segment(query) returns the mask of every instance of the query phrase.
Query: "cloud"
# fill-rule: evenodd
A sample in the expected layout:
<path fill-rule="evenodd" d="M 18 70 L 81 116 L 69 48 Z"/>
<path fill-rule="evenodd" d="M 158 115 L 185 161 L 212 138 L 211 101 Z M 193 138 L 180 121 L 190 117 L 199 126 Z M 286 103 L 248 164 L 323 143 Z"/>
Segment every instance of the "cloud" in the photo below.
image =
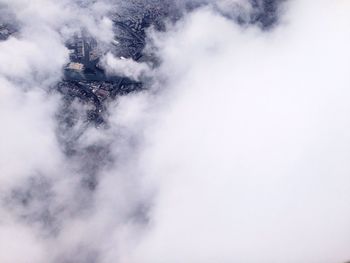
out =
<path fill-rule="evenodd" d="M 113 54 L 109 53 L 108 53 L 102 58 L 101 62 L 107 73 L 107 74 L 128 77 L 134 80 L 139 80 L 141 76 L 147 74 L 150 70 L 149 66 L 146 63 L 142 62 L 137 62 L 130 58 L 116 58 Z"/>
<path fill-rule="evenodd" d="M 103 42 L 109 42 L 113 38 L 112 25 L 111 21 L 108 20 L 108 13 L 114 6 L 108 1 L 85 1 L 83 5 L 81 1 L 69 1 L 63 0 L 59 1 L 45 0 L 35 0 L 30 2 L 23 0 L 2 0 L 3 4 L 14 13 L 17 20 L 25 29 L 35 31 L 39 28 L 45 28 L 49 27 L 68 39 L 74 33 L 81 30 L 83 28 L 89 32 L 94 37 Z"/>
<path fill-rule="evenodd" d="M 93 191 L 88 188 L 92 175 L 84 170 L 94 157 L 101 167 L 106 164 L 101 157 L 94 154 L 102 153 L 87 141 L 79 143 L 77 147 L 80 152 L 75 156 L 69 156 L 65 150 L 68 140 L 66 136 L 68 132 L 58 120 L 64 101 L 52 88 L 61 80 L 63 67 L 68 61 L 68 53 L 64 43 L 68 38 L 83 28 L 91 28 L 90 34 L 101 43 L 109 43 L 113 35 L 110 22 L 106 17 L 107 4 L 90 2 L 85 8 L 79 8 L 78 1 L 0 1 L 3 7 L 1 11 L 11 15 L 11 20 L 5 22 L 16 23 L 17 33 L 0 43 L 0 113 L 1 127 L 0 136 L 0 185 L 0 236 L 0 261 L 6 263 L 39 262 L 69 262 L 75 253 L 78 262 L 84 262 L 84 257 L 92 257 L 98 249 L 85 244 L 82 239 L 90 234 L 78 230 L 67 232 L 79 222 L 87 222 L 81 224 L 81 230 L 92 225 L 89 221 L 89 211 L 95 211 L 92 196 Z M 80 105 L 75 109 L 78 115 L 82 113 Z M 77 127 L 75 136 L 81 131 Z M 72 238 L 72 233 L 76 235 L 76 239 Z M 66 107 L 63 111 L 70 111 Z"/>
<path fill-rule="evenodd" d="M 348 210 L 349 194 L 349 120 L 348 116 L 349 54 L 348 6 L 330 1 L 292 1 L 287 6 L 288 10 L 277 28 L 270 32 L 264 32 L 253 26 L 245 29 L 207 8 L 195 11 L 166 33 L 154 36 L 162 63 L 159 73 L 167 82 L 164 101 L 158 111 L 158 120 L 146 137 L 148 145 L 141 158 L 144 170 L 151 180 L 158 183 L 159 194 L 156 198 L 149 231 L 135 253 L 131 262 L 345 262 L 350 256 L 348 251 L 350 214 Z"/>
<path fill-rule="evenodd" d="M 283 3 L 283 14 L 269 31 L 255 15 L 259 12 L 266 14 L 267 1 L 203 1 L 200 8 L 178 10 L 183 14 L 174 25 L 169 22 L 163 33 L 148 29 L 148 52 L 153 52 L 160 64 L 156 69 L 128 59 L 122 60 L 107 54 L 104 61 L 112 73 L 143 80 L 146 90 L 119 97 L 115 101 L 106 103 L 106 126 L 97 128 L 85 121 L 85 111 L 89 106 L 75 99 L 68 108 L 67 101 L 51 90 L 61 78 L 62 68 L 69 60 L 64 42 L 84 27 L 105 48 L 114 38 L 109 14 L 119 8 L 118 1 L 98 1 L 0 0 L 17 25 L 19 32 L 0 44 L 0 191 L 0 261 L 6 263 L 34 262 L 78 263 L 235 262 L 344 262 L 350 258 L 348 251 L 349 238 L 349 151 L 348 88 L 349 50 L 348 5 L 345 1 L 311 0 L 307 2 L 299 0 Z M 182 1 L 176 8 L 182 8 L 193 1 Z"/>

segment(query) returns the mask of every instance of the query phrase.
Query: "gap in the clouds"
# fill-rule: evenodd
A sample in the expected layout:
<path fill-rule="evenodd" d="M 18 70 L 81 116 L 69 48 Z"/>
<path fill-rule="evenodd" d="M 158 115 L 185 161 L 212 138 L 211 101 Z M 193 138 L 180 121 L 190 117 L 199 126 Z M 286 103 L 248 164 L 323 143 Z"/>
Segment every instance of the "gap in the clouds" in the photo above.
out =
<path fill-rule="evenodd" d="M 146 44 L 146 31 L 151 27 L 155 30 L 166 31 L 166 24 L 175 23 L 183 16 L 201 7 L 212 3 L 204 1 L 184 1 L 185 5 L 163 1 L 152 0 L 154 1 L 137 1 L 128 4 L 121 2 L 117 13 L 110 14 L 113 25 L 113 29 L 115 37 L 110 48 L 101 48 L 94 38 L 87 34 L 88 29 L 81 30 L 79 36 L 75 35 L 67 44 L 70 54 L 70 62 L 65 69 L 65 81 L 58 83 L 58 90 L 65 95 L 66 99 L 77 98 L 90 102 L 94 105 L 94 110 L 89 111 L 88 119 L 101 125 L 104 121 L 103 114 L 106 110 L 104 102 L 113 100 L 118 96 L 143 90 L 143 81 L 136 81 L 124 76 L 107 74 L 100 60 L 108 51 L 121 61 L 130 59 L 139 63 L 157 64 L 157 59 L 144 52 Z M 280 7 L 286 0 L 247 0 L 246 3 L 252 7 L 247 10 L 243 10 L 240 5 L 236 4 L 225 10 L 227 4 L 214 6 L 219 12 L 243 26 L 257 25 L 266 31 L 278 23 Z"/>
<path fill-rule="evenodd" d="M 7 9 L 5 5 L 0 3 L 0 15 L 1 13 L 0 20 L 0 41 L 2 41 L 7 40 L 10 36 L 15 34 L 18 30 L 18 28 L 15 17 Z"/>
<path fill-rule="evenodd" d="M 260 24 L 263 28 L 268 29 L 275 26 L 278 22 L 280 17 L 281 7 L 287 0 L 251 0 L 253 6 L 255 11 L 253 13 L 251 17 L 251 19 L 252 23 L 256 23 Z"/>

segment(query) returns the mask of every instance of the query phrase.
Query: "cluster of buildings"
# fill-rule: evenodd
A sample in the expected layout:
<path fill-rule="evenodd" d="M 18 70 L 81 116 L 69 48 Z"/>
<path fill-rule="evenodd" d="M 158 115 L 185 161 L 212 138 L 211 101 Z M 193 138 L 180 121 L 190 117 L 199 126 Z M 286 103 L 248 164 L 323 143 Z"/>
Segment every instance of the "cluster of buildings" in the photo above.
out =
<path fill-rule="evenodd" d="M 81 34 L 75 36 L 72 40 L 67 43 L 67 46 L 69 50 L 70 58 L 70 63 L 66 66 L 66 70 L 70 72 L 83 74 L 87 74 L 94 75 L 98 70 L 97 65 L 99 59 L 101 55 L 101 52 L 98 47 L 96 40 L 90 37 L 86 37 L 82 32 Z"/>
<path fill-rule="evenodd" d="M 102 55 L 97 42 L 83 32 L 73 37 L 67 44 L 70 56 L 70 61 L 65 68 L 65 80 L 58 84 L 58 90 L 66 96 L 67 100 L 73 100 L 77 98 L 83 101 L 94 108 L 94 110 L 89 110 L 89 119 L 101 120 L 102 113 L 104 109 L 105 102 L 118 96 L 134 92 L 143 88 L 143 84 L 120 76 L 115 76 L 111 77 L 106 75 L 103 69 L 99 68 L 99 60 Z M 138 60 L 143 60 L 147 59 L 142 53 L 145 46 L 146 29 L 151 25 L 155 25 L 165 17 L 165 11 L 161 8 L 162 4 L 156 5 L 149 5 L 140 0 L 129 0 L 124 9 L 119 6 L 118 12 L 111 17 L 114 24 L 114 32 L 115 36 L 113 52 L 116 56 Z"/>
<path fill-rule="evenodd" d="M 16 31 L 14 27 L 10 25 L 6 24 L 1 24 L 0 22 L 0 40 L 5 40 Z"/>
<path fill-rule="evenodd" d="M 92 92 L 94 94 L 95 94 L 100 101 L 104 101 L 105 100 L 111 96 L 111 92 L 114 88 L 114 86 L 112 83 L 104 82 L 89 82 L 85 84 Z"/>
<path fill-rule="evenodd" d="M 142 52 L 145 46 L 146 29 L 152 25 L 158 28 L 160 28 L 163 23 L 163 19 L 169 13 L 166 7 L 165 1 L 155 0 L 144 1 L 136 0 L 133 0 L 126 2 L 126 6 L 120 5 L 117 13 L 116 13 L 111 17 L 114 23 L 114 29 L 116 44 L 116 52 L 120 57 L 131 58 L 138 61 L 142 56 Z"/>

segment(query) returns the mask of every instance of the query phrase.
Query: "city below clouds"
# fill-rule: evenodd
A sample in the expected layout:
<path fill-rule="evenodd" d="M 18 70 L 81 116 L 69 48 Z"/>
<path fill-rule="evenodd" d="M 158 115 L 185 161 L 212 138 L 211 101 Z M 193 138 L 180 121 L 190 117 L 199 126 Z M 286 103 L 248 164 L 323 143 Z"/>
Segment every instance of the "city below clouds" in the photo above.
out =
<path fill-rule="evenodd" d="M 344 263 L 350 260 L 350 117 L 350 103 L 350 4 L 344 0 L 194 0 L 172 1 L 150 0 L 82 0 L 0 0 L 0 263 L 220 263 L 239 262 Z"/>

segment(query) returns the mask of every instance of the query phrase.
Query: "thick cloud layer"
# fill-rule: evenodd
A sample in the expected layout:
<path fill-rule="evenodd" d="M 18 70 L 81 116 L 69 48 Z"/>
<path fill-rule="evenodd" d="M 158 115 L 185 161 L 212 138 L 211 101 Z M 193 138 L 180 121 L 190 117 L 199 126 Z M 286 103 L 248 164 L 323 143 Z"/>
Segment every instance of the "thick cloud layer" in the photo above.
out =
<path fill-rule="evenodd" d="M 350 257 L 348 247 L 350 241 L 349 230 L 349 154 L 349 84 L 350 52 L 348 47 L 350 39 L 348 11 L 350 7 L 347 3 L 339 1 L 292 1 L 286 7 L 288 11 L 278 27 L 271 32 L 265 33 L 254 27 L 243 29 L 209 9 L 204 9 L 194 12 L 165 34 L 155 40 L 164 63 L 159 71 L 166 76 L 168 89 L 158 122 L 148 136 L 150 146 L 144 153 L 144 168 L 159 185 L 159 193 L 152 215 L 152 223 L 148 235 L 137 251 L 134 262 L 344 262 Z"/>
<path fill-rule="evenodd" d="M 1 10 L 17 25 L 17 33 L 0 43 L 0 179 L 0 262 L 9 263 L 74 263 L 237 262 L 344 262 L 349 259 L 350 227 L 349 192 L 350 122 L 349 118 L 350 54 L 349 4 L 345 1 L 316 0 L 272 1 L 181 1 L 175 8 L 185 8 L 175 24 L 168 21 L 163 33 L 151 28 L 147 33 L 148 45 L 146 49 L 158 61 L 153 68 L 143 63 L 106 56 L 105 63 L 111 74 L 121 74 L 143 81 L 147 90 L 121 97 L 106 105 L 108 113 L 106 127 L 96 127 L 85 122 L 82 117 L 88 105 L 75 101 L 68 110 L 64 108 L 64 100 L 53 89 L 62 76 L 62 68 L 68 61 L 67 40 L 83 28 L 105 48 L 109 48 L 114 36 L 109 14 L 127 2 L 103 1 L 0 0 Z M 70 126 L 64 121 L 69 114 L 75 115 L 75 123 Z"/>

